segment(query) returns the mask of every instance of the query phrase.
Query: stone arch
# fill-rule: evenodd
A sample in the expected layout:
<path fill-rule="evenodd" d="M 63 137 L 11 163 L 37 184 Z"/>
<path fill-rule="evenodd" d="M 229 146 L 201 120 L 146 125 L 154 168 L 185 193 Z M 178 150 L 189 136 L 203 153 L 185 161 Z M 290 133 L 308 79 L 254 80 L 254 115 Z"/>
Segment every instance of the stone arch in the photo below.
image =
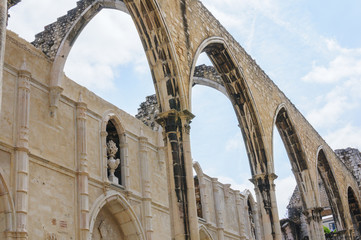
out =
<path fill-rule="evenodd" d="M 2 222 L 3 225 L 0 230 L 5 231 L 0 233 L 4 236 L 11 233 L 15 228 L 14 223 L 15 225 L 15 210 L 13 201 L 9 191 L 8 185 L 9 186 L 4 178 L 4 173 L 3 169 L 0 168 L 0 218 Z"/>
<path fill-rule="evenodd" d="M 192 67 L 192 74 L 193 74 L 190 80 L 190 90 L 189 94 L 193 94 L 191 92 L 192 88 L 196 85 L 201 85 L 210 87 L 221 92 L 222 93 L 229 99 L 226 89 L 219 74 L 213 66 L 207 66 L 203 64 L 198 66 L 197 66 L 193 69 Z M 194 64 L 196 64 L 196 60 L 198 59 L 199 53 L 196 54 L 196 57 Z M 190 98 L 191 102 L 192 98 Z M 191 105 L 190 103 L 190 107 L 191 109 Z"/>
<path fill-rule="evenodd" d="M 273 182 L 276 176 L 271 172 L 273 168 L 269 159 L 269 153 L 265 147 L 264 140 L 264 133 L 257 109 L 248 84 L 238 63 L 226 41 L 220 37 L 212 37 L 203 41 L 198 48 L 196 52 L 191 71 L 190 72 L 192 77 L 194 73 L 195 64 L 200 53 L 205 52 L 210 59 L 217 71 L 220 75 L 230 100 L 234 108 L 241 130 L 249 160 L 252 176 L 252 180 L 257 190 L 256 192 L 258 201 L 260 205 L 260 214 L 263 220 L 270 223 L 262 229 L 266 238 L 274 238 L 281 233 L 280 228 L 278 214 L 274 191 L 274 186 Z M 191 97 L 191 88 L 189 92 Z M 191 84 L 192 79 L 189 79 Z"/>
<path fill-rule="evenodd" d="M 211 235 L 207 229 L 204 225 L 200 225 L 199 230 L 199 234 L 200 238 L 198 239 L 203 240 L 213 240 L 212 236 Z"/>
<path fill-rule="evenodd" d="M 33 45 L 41 49 L 50 59 L 54 61 L 51 72 L 50 89 L 50 103 L 51 115 L 55 115 L 60 94 L 62 91 L 61 84 L 64 66 L 71 49 L 77 37 L 86 25 L 101 9 L 106 8 L 120 10 L 129 13 L 132 17 L 138 32 L 146 54 L 150 68 L 161 113 L 172 109 L 178 111 L 187 109 L 187 102 L 184 93 L 184 87 L 176 58 L 175 50 L 166 24 L 162 16 L 160 8 L 156 0 L 135 1 L 105 0 L 96 0 L 94 1 L 84 0 L 78 2 L 77 7 L 69 11 L 68 14 L 60 18 L 55 23 L 48 25 L 42 33 L 37 34 Z"/>
<path fill-rule="evenodd" d="M 90 211 L 90 218 L 89 227 L 90 233 L 87 240 L 92 240 L 93 230 L 95 225 L 96 219 L 99 213 L 103 208 L 107 208 L 114 218 L 118 225 L 122 233 L 125 240 L 131 239 L 140 240 L 146 240 L 145 236 L 144 231 L 138 218 L 137 217 L 135 212 L 131 206 L 127 201 L 121 194 L 114 191 L 109 191 L 103 196 L 98 197 L 98 198 L 93 205 Z"/>
<path fill-rule="evenodd" d="M 317 197 L 314 190 L 316 184 L 311 176 L 306 155 L 296 127 L 293 121 L 285 104 L 281 103 L 276 110 L 274 116 L 272 132 L 272 152 L 274 143 L 273 144 L 274 129 L 277 128 L 288 156 L 297 185 L 301 198 L 302 208 L 304 211 L 314 213 L 317 208 Z M 307 222 L 308 236 L 313 239 L 318 239 L 320 232 L 318 223 L 315 223 L 313 219 Z"/>
<path fill-rule="evenodd" d="M 263 138 L 263 131 L 254 101 L 244 76 L 225 40 L 220 37 L 210 37 L 202 42 L 198 48 L 194 57 L 190 75 L 190 86 L 188 90 L 190 97 L 192 92 L 193 78 L 196 63 L 200 54 L 205 51 L 207 54 L 223 81 L 224 86 L 233 105 L 242 130 L 242 134 L 244 138 L 251 166 L 252 175 L 263 173 L 268 173 L 269 169 L 266 151 L 264 147 Z"/>
<path fill-rule="evenodd" d="M 347 189 L 347 193 L 349 210 L 353 226 L 354 230 L 354 234 L 353 235 L 360 238 L 361 236 L 361 214 L 360 201 L 352 187 L 348 187 Z"/>
<path fill-rule="evenodd" d="M 338 185 L 336 181 L 334 172 L 329 162 L 326 154 L 321 145 L 318 150 L 317 157 L 317 169 L 318 175 L 321 179 L 325 188 L 326 193 L 332 212 L 337 231 L 344 230 L 347 226 L 345 222 L 346 217 L 343 206 L 341 201 L 341 197 Z"/>
<path fill-rule="evenodd" d="M 108 181 L 107 172 L 108 167 L 107 166 L 107 148 L 106 144 L 107 134 L 107 126 L 110 120 L 115 127 L 118 134 L 119 142 L 118 148 L 120 159 L 121 178 L 120 181 L 121 185 L 125 188 L 129 188 L 129 173 L 128 154 L 128 150 L 127 137 L 123 126 L 120 120 L 120 117 L 116 114 L 115 114 L 113 110 L 109 110 L 104 113 L 101 125 L 101 133 L 100 133 L 102 148 L 102 165 L 105 171 L 102 171 L 103 179 L 104 181 Z"/>
<path fill-rule="evenodd" d="M 292 119 L 289 115 L 288 111 L 285 104 L 281 103 L 278 107 L 275 113 L 274 122 L 273 126 L 276 127 L 280 135 L 285 148 L 292 167 L 292 171 L 295 177 L 299 190 L 301 194 L 301 199 L 303 204 L 304 210 L 315 206 L 316 200 L 317 198 L 314 193 L 314 184 L 310 175 L 308 163 L 304 148 Z M 273 127 L 272 132 L 272 152 L 273 150 L 273 143 L 274 127 Z"/>

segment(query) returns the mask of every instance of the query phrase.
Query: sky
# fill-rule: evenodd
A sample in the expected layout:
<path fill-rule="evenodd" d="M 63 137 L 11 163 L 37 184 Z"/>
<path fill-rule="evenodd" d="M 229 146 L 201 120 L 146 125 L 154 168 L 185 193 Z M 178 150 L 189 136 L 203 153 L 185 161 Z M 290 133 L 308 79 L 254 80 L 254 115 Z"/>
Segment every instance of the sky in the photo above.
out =
<path fill-rule="evenodd" d="M 326 2 L 318 0 L 202 0 L 203 3 L 226 28 L 295 105 L 333 149 L 352 147 L 361 149 L 361 104 L 361 1 L 353 0 L 331 0 Z M 74 45 L 65 66 L 65 75 L 134 116 L 140 103 L 144 101 L 146 96 L 155 92 L 146 58 L 137 32 L 130 16 L 122 12 L 104 9 L 85 28 Z M 193 160 L 199 162 L 204 172 L 224 183 L 231 183 L 233 188 L 243 191 L 246 187 L 253 191 L 253 185 L 247 180 L 251 178 L 249 165 L 238 123 L 230 102 L 223 94 L 207 87 L 195 86 L 192 95 L 192 113 L 196 116 L 191 125 L 191 143 Z M 32 42 L 36 33 L 41 32 L 46 24 L 50 24 L 76 5 L 74 0 L 24 0 L 11 9 L 8 28 L 27 40 Z M 278 134 L 275 129 L 274 148 L 275 170 L 279 177 L 276 181 L 276 191 L 280 218 L 285 217 L 287 204 L 296 184 L 286 152 Z M 202 55 L 197 63 L 209 63 L 207 57 Z"/>

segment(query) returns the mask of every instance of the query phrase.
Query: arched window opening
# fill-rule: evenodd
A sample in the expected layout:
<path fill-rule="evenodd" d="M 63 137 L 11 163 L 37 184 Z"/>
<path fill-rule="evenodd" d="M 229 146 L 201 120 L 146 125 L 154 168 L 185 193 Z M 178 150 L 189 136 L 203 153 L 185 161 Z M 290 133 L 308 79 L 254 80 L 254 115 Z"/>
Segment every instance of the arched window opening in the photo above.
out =
<path fill-rule="evenodd" d="M 216 69 L 212 65 L 206 53 L 201 53 L 195 66 L 193 81 L 193 87 L 191 91 L 192 112 L 196 117 L 192 120 L 191 129 L 191 141 L 192 157 L 198 161 L 201 166 L 207 166 L 206 173 L 217 178 L 223 183 L 230 183 L 235 188 L 241 184 L 249 189 L 255 188 L 250 182 L 251 172 L 249 167 L 243 167 L 248 164 L 248 159 L 242 135 L 232 103 L 229 99 L 225 89 L 222 84 L 222 80 Z M 246 189 L 243 188 L 238 190 L 244 191 Z"/>
<path fill-rule="evenodd" d="M 318 157 L 317 167 L 318 173 L 318 190 L 322 209 L 321 215 L 323 226 L 328 227 L 326 228 L 334 227 L 333 231 L 339 232 L 343 234 L 345 225 L 344 220 L 344 213 L 340 195 L 332 170 L 329 164 L 325 154 L 322 148 L 319 152 Z"/>
<path fill-rule="evenodd" d="M 354 192 L 350 186 L 348 189 L 348 200 L 350 215 L 351 217 L 354 230 L 354 234 L 356 238 L 357 239 L 361 238 L 361 210 L 357 199 Z"/>
<path fill-rule="evenodd" d="M 197 215 L 199 218 L 203 218 L 202 204 L 201 199 L 201 194 L 200 189 L 198 176 L 194 176 L 194 182 L 196 202 L 197 211 Z"/>
<path fill-rule="evenodd" d="M 111 121 L 113 120 L 109 120 L 106 127 L 107 137 L 106 136 L 107 152 L 107 162 L 108 166 L 107 175 L 110 182 L 120 184 L 118 185 L 123 185 L 122 180 L 122 167 L 121 160 L 122 162 L 120 151 L 121 153 L 120 144 L 120 139 L 115 124 Z"/>
<path fill-rule="evenodd" d="M 94 17 L 83 29 L 72 47 L 64 67 L 64 71 L 67 76 L 74 81 L 84 86 L 97 95 L 133 116 L 137 114 L 139 106 L 144 100 L 146 96 L 155 95 L 155 91 L 151 73 L 143 46 L 135 25 L 130 15 L 118 10 L 104 8 L 98 13 Z"/>

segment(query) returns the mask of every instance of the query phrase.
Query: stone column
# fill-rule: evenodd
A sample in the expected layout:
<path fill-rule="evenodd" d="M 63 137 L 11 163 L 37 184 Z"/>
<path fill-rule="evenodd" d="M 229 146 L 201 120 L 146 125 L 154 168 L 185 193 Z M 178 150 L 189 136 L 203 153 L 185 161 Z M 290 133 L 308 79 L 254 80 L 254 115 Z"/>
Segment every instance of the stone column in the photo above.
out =
<path fill-rule="evenodd" d="M 217 228 L 217 232 L 218 240 L 224 240 L 224 226 L 223 211 L 221 198 L 218 183 L 218 179 L 216 178 L 212 178 L 213 193 L 214 199 L 216 218 Z"/>
<path fill-rule="evenodd" d="M 164 132 L 165 146 L 167 146 L 167 164 L 169 187 L 170 205 L 171 209 L 173 233 L 172 239 L 178 240 L 199 239 L 199 237 L 195 197 L 192 163 L 190 151 L 189 134 L 189 126 L 190 120 L 194 117 L 189 111 L 179 112 L 175 110 L 171 110 L 160 114 L 158 116 L 157 122 L 162 125 Z"/>
<path fill-rule="evenodd" d="M 236 204 L 237 216 L 238 220 L 239 232 L 241 239 L 241 240 L 245 240 L 246 238 L 245 223 L 245 219 L 244 214 L 249 212 L 244 212 L 245 207 L 244 204 L 244 196 L 241 195 L 240 191 L 236 190 L 238 191 L 235 191 L 236 197 Z"/>
<path fill-rule="evenodd" d="M 130 191 L 130 180 L 129 161 L 129 157 L 128 148 L 129 148 L 128 144 L 127 137 L 126 133 L 123 133 L 120 137 L 119 152 L 120 150 L 120 161 L 122 172 L 122 177 L 121 181 L 124 188 L 128 191 Z"/>
<path fill-rule="evenodd" d="M 151 240 L 153 231 L 152 224 L 152 205 L 151 188 L 150 183 L 151 185 L 151 178 L 150 174 L 151 170 L 150 161 L 148 157 L 148 140 L 144 135 L 142 130 L 141 129 L 141 134 L 139 138 L 140 157 L 141 177 L 143 197 L 143 202 L 144 214 L 145 220 L 144 227 L 146 234 L 146 238 L 147 240 Z"/>
<path fill-rule="evenodd" d="M 80 238 L 82 240 L 86 240 L 88 236 L 89 232 L 89 204 L 88 181 L 89 174 L 88 171 L 87 149 L 86 138 L 86 117 L 87 105 L 82 101 L 81 94 L 76 105 L 77 121 L 77 142 L 78 164 L 78 200 L 80 216 L 79 215 Z"/>
<path fill-rule="evenodd" d="M 282 238 L 281 230 L 280 226 L 277 206 L 274 180 L 278 177 L 273 173 L 271 174 L 262 174 L 254 175 L 251 181 L 255 186 L 256 197 L 258 204 L 258 210 L 259 210 L 263 228 L 262 231 L 262 239 L 269 240 L 281 240 Z"/>
<path fill-rule="evenodd" d="M 199 238 L 198 218 L 197 211 L 194 182 L 193 171 L 193 161 L 191 153 L 190 134 L 190 125 L 191 121 L 195 116 L 188 111 L 183 111 L 180 115 L 181 123 L 182 121 L 183 151 L 184 156 L 187 189 L 187 198 L 188 212 L 190 228 L 190 239 L 194 239 L 198 240 Z"/>
<path fill-rule="evenodd" d="M 5 49 L 6 35 L 7 15 L 7 1 L 5 0 L 0 0 L 0 111 L 1 113 L 2 97 L 2 89 L 3 77 L 4 57 Z"/>
<path fill-rule="evenodd" d="M 321 212 L 322 214 L 323 208 L 321 207 L 316 207 L 314 208 L 310 208 L 304 211 L 303 213 L 306 217 L 306 220 L 308 224 L 309 230 L 309 234 L 310 234 L 309 238 L 311 239 L 324 240 L 325 238 L 323 231 L 322 224 L 322 217 Z"/>
<path fill-rule="evenodd" d="M 18 74 L 17 121 L 17 133 L 15 153 L 16 163 L 16 225 L 17 237 L 20 239 L 27 239 L 27 224 L 28 202 L 29 169 L 29 124 L 30 102 L 30 85 L 31 73 L 27 70 L 25 61 Z"/>

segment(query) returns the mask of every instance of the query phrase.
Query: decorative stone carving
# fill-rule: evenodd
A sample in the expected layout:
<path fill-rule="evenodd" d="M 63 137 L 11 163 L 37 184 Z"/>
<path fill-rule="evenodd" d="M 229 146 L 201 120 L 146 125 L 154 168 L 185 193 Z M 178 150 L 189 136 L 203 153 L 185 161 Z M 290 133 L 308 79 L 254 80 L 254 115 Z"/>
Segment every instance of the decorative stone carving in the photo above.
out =
<path fill-rule="evenodd" d="M 120 163 L 120 159 L 116 159 L 114 158 L 116 154 L 118 151 L 118 149 L 115 143 L 111 140 L 107 143 L 107 152 L 109 157 L 108 158 L 107 162 L 109 170 L 109 181 L 113 183 L 118 184 L 118 179 L 114 174 L 115 171 Z"/>
<path fill-rule="evenodd" d="M 223 80 L 222 80 L 221 76 L 213 66 L 208 66 L 204 64 L 201 65 L 197 66 L 196 65 L 194 72 L 194 77 L 197 78 L 202 78 L 210 80 L 222 86 L 224 86 Z M 197 81 L 194 81 L 193 85 L 197 85 Z"/>
<path fill-rule="evenodd" d="M 142 122 L 153 130 L 157 132 L 160 126 L 155 120 L 158 116 L 159 112 L 159 107 L 157 101 L 156 95 L 155 94 L 146 97 L 146 101 L 140 104 L 140 108 L 138 108 L 138 113 L 135 117 L 142 121 Z"/>

